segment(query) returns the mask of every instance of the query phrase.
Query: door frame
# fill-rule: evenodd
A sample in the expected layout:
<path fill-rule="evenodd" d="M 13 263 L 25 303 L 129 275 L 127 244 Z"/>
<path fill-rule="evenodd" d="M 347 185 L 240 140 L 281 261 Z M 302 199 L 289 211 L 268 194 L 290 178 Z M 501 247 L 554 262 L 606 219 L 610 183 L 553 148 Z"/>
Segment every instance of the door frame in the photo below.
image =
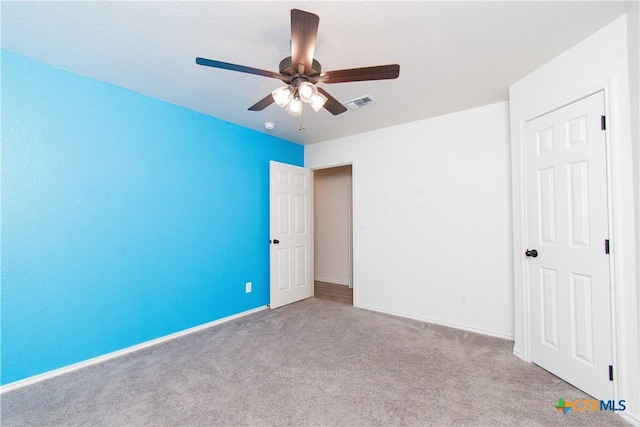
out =
<path fill-rule="evenodd" d="M 350 165 L 352 169 L 351 170 L 351 241 L 351 282 L 353 293 L 353 306 L 358 307 L 359 298 L 358 297 L 357 274 L 357 249 L 357 236 L 356 219 L 357 215 L 356 190 L 356 162 L 354 161 L 317 165 L 310 168 L 313 171 L 327 169 Z M 315 203 L 314 205 L 314 219 L 315 217 Z"/>
<path fill-rule="evenodd" d="M 603 209 L 606 214 L 605 221 L 598 221 L 600 231 L 605 233 L 597 235 L 603 239 L 594 241 L 590 250 L 600 261 L 606 263 L 607 275 L 601 275 L 599 280 L 606 280 L 606 288 L 597 292 L 603 299 L 605 296 L 602 291 L 608 294 L 606 298 L 608 305 L 597 304 L 594 299 L 593 309 L 598 307 L 599 314 L 591 314 L 595 318 L 599 318 L 601 322 L 600 326 L 608 326 L 602 332 L 607 334 L 606 341 L 599 341 L 598 348 L 607 343 L 607 348 L 608 356 L 600 353 L 599 360 L 607 364 L 614 363 L 614 352 L 613 321 L 614 317 L 613 313 L 614 305 L 612 299 L 612 259 L 611 254 L 605 255 L 604 239 L 612 239 L 611 203 L 610 172 L 609 151 L 610 143 L 607 137 L 607 127 L 604 128 L 604 135 L 601 130 L 596 128 L 601 125 L 600 118 L 596 116 L 602 114 L 606 116 L 605 103 L 606 103 L 604 90 L 600 90 L 586 95 L 582 97 L 561 105 L 545 113 L 523 121 L 525 133 L 522 140 L 522 155 L 524 162 L 524 167 L 521 171 L 523 186 L 526 192 L 523 196 L 523 219 L 522 224 L 523 234 L 527 249 L 533 247 L 546 246 L 537 241 L 538 227 L 537 222 L 541 220 L 537 216 L 536 212 L 538 205 L 537 197 L 532 196 L 531 190 L 536 190 L 535 194 L 540 193 L 541 189 L 536 189 L 535 171 L 539 170 L 538 167 L 550 167 L 550 163 L 555 165 L 555 161 L 542 161 L 545 166 L 536 166 L 532 169 L 528 169 L 537 162 L 536 155 L 532 150 L 534 144 L 535 132 L 532 135 L 530 125 L 542 120 L 545 125 L 534 125 L 534 130 L 541 129 L 546 129 L 553 125 L 554 133 L 558 126 L 562 130 L 564 123 L 558 121 L 557 117 L 558 112 L 566 118 L 572 118 L 576 116 L 568 116 L 561 111 L 568 109 L 575 112 L 584 112 L 588 105 L 597 108 L 597 115 L 588 113 L 591 121 L 586 127 L 593 129 L 592 141 L 586 143 L 597 146 L 591 148 L 596 149 L 600 157 L 592 158 L 589 157 L 589 164 L 588 168 L 591 169 L 592 161 L 594 161 L 601 166 L 594 165 L 595 169 L 600 170 L 604 166 L 604 175 L 592 175 L 590 179 L 596 179 L 598 184 L 589 182 L 589 188 L 597 186 L 602 189 L 601 185 L 604 184 L 604 193 L 599 193 L 604 199 L 592 198 L 591 190 L 588 199 L 588 205 L 595 204 L 601 207 L 596 208 L 601 214 Z M 528 260 L 523 263 L 523 275 L 525 279 L 524 285 L 526 289 L 524 293 L 527 302 L 526 306 L 528 326 L 527 333 L 527 347 L 529 350 L 531 361 L 548 370 L 571 384 L 570 378 L 574 378 L 579 384 L 581 379 L 575 376 L 575 372 L 568 372 L 560 369 L 557 373 L 553 370 L 561 367 L 547 359 L 548 354 L 545 345 L 540 346 L 535 344 L 541 339 L 533 334 L 534 329 L 539 325 L 540 320 L 538 317 L 541 306 L 538 282 L 541 278 L 536 275 L 534 271 L 538 268 L 533 265 L 541 265 L 532 260 Z M 598 396 L 603 399 L 608 399 L 612 398 L 613 384 L 607 379 L 605 384 L 606 372 L 606 364 L 598 365 L 602 369 L 594 369 L 587 376 L 595 375 L 594 379 L 598 383 L 593 385 L 603 394 L 593 394 L 593 396 Z M 544 267 L 550 267 L 559 261 L 558 267 L 562 268 L 563 262 L 562 257 L 553 262 L 551 259 L 551 265 Z M 557 245 L 551 245 L 557 250 L 564 248 L 566 243 L 557 243 Z M 563 359 L 565 353 L 559 348 L 554 348 L 558 355 Z M 534 361 L 534 347 L 538 349 L 536 358 L 537 362 Z M 555 141 L 555 136 L 553 145 L 561 145 L 561 140 Z M 558 221 L 559 227 L 567 227 L 567 225 L 561 226 L 562 220 Z M 560 294 L 560 287 L 564 286 L 559 283 L 557 292 Z M 562 171 L 557 171 L 559 176 L 565 173 Z M 557 192 L 567 191 L 566 187 L 563 191 L 561 187 Z M 527 217 L 530 215 L 534 216 L 533 221 Z M 589 226 L 590 231 L 595 225 L 595 223 Z M 566 379 L 563 372 L 567 372 L 568 377 Z M 590 215 L 596 213 L 589 209 Z M 604 385 L 606 384 L 607 391 L 605 393 Z M 536 241 L 528 241 L 531 237 Z M 556 118 L 550 118 L 554 113 Z M 566 200 L 557 204 L 566 203 Z M 596 351 L 594 348 L 594 359 Z M 561 297 L 558 295 L 558 302 Z M 585 152 L 585 157 L 589 154 Z M 561 181 L 560 176 L 557 181 Z M 557 191 L 553 189 L 553 194 Z M 551 365 L 546 365 L 547 361 Z M 583 391 L 588 391 L 584 387 Z M 596 239 L 595 234 L 592 238 Z M 560 310 L 560 304 L 557 309 Z M 602 315 L 606 313 L 606 317 Z M 535 317 L 536 321 L 532 321 Z M 538 330 L 538 334 L 542 331 Z M 564 132 L 561 130 L 558 133 Z"/>
<path fill-rule="evenodd" d="M 625 399 L 621 396 L 622 386 L 620 379 L 624 377 L 624 362 L 621 357 L 623 350 L 621 344 L 623 339 L 624 323 L 621 314 L 620 296 L 620 283 L 624 280 L 623 259 L 633 255 L 633 247 L 629 248 L 629 242 L 621 238 L 621 234 L 630 229 L 621 212 L 625 204 L 624 193 L 628 190 L 621 183 L 620 164 L 623 149 L 614 149 L 619 137 L 616 133 L 616 112 L 612 111 L 611 82 L 605 82 L 580 91 L 573 96 L 558 100 L 526 118 L 520 117 L 517 124 L 517 138 L 512 139 L 513 221 L 514 290 L 520 293 L 520 306 L 516 303 L 515 310 L 522 312 L 521 321 L 522 340 L 520 348 L 514 347 L 514 354 L 527 362 L 531 362 L 530 290 L 527 265 L 523 255 L 526 244 L 527 228 L 525 174 L 525 151 L 523 146 L 525 139 L 525 124 L 532 120 L 602 91 L 604 95 L 604 109 L 607 120 L 605 132 L 607 179 L 607 202 L 609 237 L 611 243 L 609 280 L 611 299 L 611 317 L 612 359 L 614 364 L 615 380 L 613 386 L 614 400 Z"/>

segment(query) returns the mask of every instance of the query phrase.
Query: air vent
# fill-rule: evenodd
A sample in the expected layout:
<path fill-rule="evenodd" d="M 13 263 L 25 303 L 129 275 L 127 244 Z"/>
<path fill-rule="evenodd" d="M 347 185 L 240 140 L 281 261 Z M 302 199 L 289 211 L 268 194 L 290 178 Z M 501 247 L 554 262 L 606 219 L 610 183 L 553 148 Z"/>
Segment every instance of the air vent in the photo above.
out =
<path fill-rule="evenodd" d="M 371 104 L 378 103 L 375 99 L 370 96 L 364 96 L 344 102 L 344 105 L 350 109 L 355 110 Z"/>

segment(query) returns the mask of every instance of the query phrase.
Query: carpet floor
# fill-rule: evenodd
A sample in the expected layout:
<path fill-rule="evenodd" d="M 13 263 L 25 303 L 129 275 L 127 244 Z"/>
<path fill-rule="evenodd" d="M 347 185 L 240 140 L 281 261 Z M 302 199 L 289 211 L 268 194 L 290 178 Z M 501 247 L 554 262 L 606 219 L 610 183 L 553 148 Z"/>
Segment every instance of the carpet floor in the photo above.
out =
<path fill-rule="evenodd" d="M 426 425 L 594 425 L 621 426 L 629 424 L 610 412 L 570 412 L 565 415 L 554 408 L 558 400 L 589 399 L 587 395 L 535 365 L 526 363 L 512 355 L 512 342 L 355 308 L 346 304 L 311 298 L 276 310 L 265 310 L 183 337 L 52 379 L 6 393 L 1 396 L 1 421 L 4 426 L 35 425 L 181 426 L 228 425 L 363 426 Z"/>

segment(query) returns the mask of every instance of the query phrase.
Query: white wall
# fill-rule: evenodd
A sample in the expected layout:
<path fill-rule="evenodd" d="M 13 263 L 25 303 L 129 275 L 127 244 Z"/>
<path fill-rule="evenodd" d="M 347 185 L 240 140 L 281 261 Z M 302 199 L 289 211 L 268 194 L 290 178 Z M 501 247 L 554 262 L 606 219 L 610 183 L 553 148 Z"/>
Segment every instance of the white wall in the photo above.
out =
<path fill-rule="evenodd" d="M 354 305 L 507 338 L 513 337 L 513 315 L 508 114 L 508 104 L 503 102 L 470 110 L 311 145 L 305 147 L 305 167 L 316 168 L 353 163 L 354 229 Z M 468 292 L 469 304 L 461 304 L 458 297 L 461 291 Z"/>
<path fill-rule="evenodd" d="M 315 280 L 344 285 L 351 285 L 351 229 L 352 222 L 351 215 L 351 165 L 340 167 L 314 170 L 314 258 L 315 264 L 314 268 Z"/>
<path fill-rule="evenodd" d="M 635 423 L 639 422 L 640 397 L 638 345 L 638 279 L 636 269 L 636 239 L 634 201 L 634 166 L 631 132 L 629 70 L 627 43 L 627 17 L 623 16 L 515 84 L 510 89 L 513 185 L 513 194 L 515 294 L 515 338 L 514 353 L 529 361 L 526 289 L 522 251 L 526 248 L 521 226 L 522 208 L 521 188 L 522 128 L 526 120 L 598 90 L 605 89 L 607 98 L 609 156 L 611 176 L 610 186 L 612 262 L 615 312 L 614 321 L 614 334 L 615 344 L 614 369 L 617 374 L 617 399 L 627 400 L 627 411 L 623 414 Z M 638 73 L 636 62 L 632 71 Z M 637 117 L 632 121 L 637 125 Z"/>

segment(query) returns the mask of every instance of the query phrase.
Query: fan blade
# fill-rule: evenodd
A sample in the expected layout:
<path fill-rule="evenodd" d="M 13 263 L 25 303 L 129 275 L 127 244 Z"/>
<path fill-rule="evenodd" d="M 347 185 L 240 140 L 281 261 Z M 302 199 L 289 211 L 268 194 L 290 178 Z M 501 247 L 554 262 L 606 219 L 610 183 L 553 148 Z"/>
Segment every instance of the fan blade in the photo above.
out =
<path fill-rule="evenodd" d="M 329 84 L 346 82 L 394 79 L 399 76 L 399 70 L 400 66 L 397 64 L 393 64 L 389 65 L 378 66 L 348 69 L 323 72 L 318 78 L 311 80 L 316 80 L 323 83 Z"/>
<path fill-rule="evenodd" d="M 336 99 L 323 89 L 318 86 L 318 91 L 328 98 L 326 102 L 323 107 L 328 110 L 332 115 L 338 115 L 348 110 L 344 105 L 343 105 Z"/>
<path fill-rule="evenodd" d="M 319 18 L 317 15 L 297 9 L 291 9 L 291 51 L 292 65 L 298 69 L 299 64 L 304 64 L 304 74 L 311 74 L 315 47 L 317 37 Z"/>
<path fill-rule="evenodd" d="M 274 101 L 273 96 L 270 94 L 266 96 L 266 97 L 259 101 L 248 109 L 248 110 L 253 111 L 260 111 L 264 109 L 270 105 L 275 102 Z"/>
<path fill-rule="evenodd" d="M 276 78 L 282 80 L 287 78 L 278 73 L 273 72 L 250 67 L 243 66 L 219 61 L 204 58 L 196 57 L 196 63 L 200 65 L 223 69 L 247 73 L 257 75 L 268 77 Z"/>

